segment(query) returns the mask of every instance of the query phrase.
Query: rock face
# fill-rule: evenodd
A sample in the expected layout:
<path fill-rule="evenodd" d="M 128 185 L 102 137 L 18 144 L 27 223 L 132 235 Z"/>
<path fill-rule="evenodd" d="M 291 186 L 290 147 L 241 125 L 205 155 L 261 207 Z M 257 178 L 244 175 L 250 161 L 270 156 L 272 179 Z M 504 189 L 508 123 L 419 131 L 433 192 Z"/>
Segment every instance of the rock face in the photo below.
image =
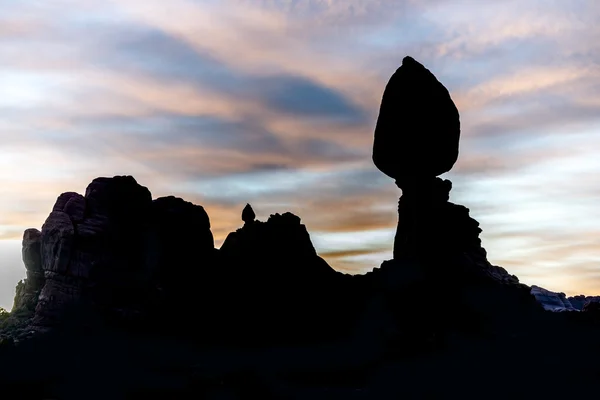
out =
<path fill-rule="evenodd" d="M 600 302 L 598 301 L 590 301 L 586 302 L 582 309 L 583 312 L 589 313 L 594 315 L 599 318 L 600 318 Z"/>
<path fill-rule="evenodd" d="M 150 192 L 131 177 L 97 178 L 87 187 L 85 197 L 76 193 L 64 193 L 58 198 L 53 210 L 42 227 L 42 265 L 46 275 L 47 281 L 42 291 L 36 313 L 36 323 L 40 325 L 51 325 L 70 305 L 110 307 L 120 304 L 131 306 L 143 275 L 149 273 L 145 260 L 152 255 L 152 249 L 147 247 L 148 217 L 151 204 Z"/>
<path fill-rule="evenodd" d="M 566 296 L 565 293 L 561 293 L 553 292 L 538 286 L 534 285 L 531 288 L 531 292 L 538 302 L 543 306 L 545 310 L 556 312 L 571 311 L 580 311 L 581 309 L 574 306 Z"/>
<path fill-rule="evenodd" d="M 583 310 L 584 307 L 586 303 L 595 302 L 596 302 L 600 303 L 600 296 L 592 296 L 578 295 L 576 296 L 568 297 L 568 301 L 578 310 Z"/>
<path fill-rule="evenodd" d="M 173 318 L 178 318 L 180 314 L 189 313 L 189 309 L 196 307 L 205 292 L 204 286 L 210 279 L 210 274 L 215 262 L 216 253 L 208 215 L 203 207 L 172 196 L 155 199 L 152 203 L 152 220 L 151 224 L 157 265 L 156 285 L 160 290 L 162 303 L 159 307 L 166 309 Z"/>
<path fill-rule="evenodd" d="M 87 188 L 85 196 L 70 192 L 59 196 L 39 235 L 38 267 L 45 275 L 34 318 L 34 327 L 54 327 L 73 309 L 87 316 L 97 315 L 121 322 L 134 321 L 151 321 L 154 314 L 163 315 L 162 324 L 173 329 L 184 325 L 190 334 L 226 338 L 229 331 L 237 337 L 240 330 L 246 331 L 244 338 L 262 340 L 277 338 L 283 340 L 308 335 L 307 326 L 317 335 L 324 327 L 308 323 L 320 319 L 332 321 L 328 296 L 344 292 L 334 288 L 342 278 L 317 255 L 306 228 L 298 217 L 290 213 L 271 215 L 267 222 L 257 221 L 253 210 L 248 204 L 241 215 L 245 226 L 231 233 L 219 251 L 215 249 L 208 215 L 202 207 L 172 196 L 152 200 L 150 192 L 131 177 L 97 178 Z M 194 325 L 201 330 L 191 329 L 187 322 L 191 315 L 197 315 L 202 321 Z M 33 251 L 26 240 L 23 253 L 33 260 Z M 282 316 L 279 311 L 283 303 L 289 312 Z M 35 237 L 35 231 L 27 231 L 26 238 Z M 311 293 L 310 299 L 305 296 L 308 289 Z M 316 311 L 321 312 L 321 317 L 315 317 Z"/>
<path fill-rule="evenodd" d="M 241 325 L 232 331 L 243 328 L 247 335 L 267 341 L 285 340 L 293 336 L 302 336 L 306 339 L 310 334 L 307 330 L 315 328 L 320 324 L 311 325 L 308 320 L 319 321 L 318 310 L 325 312 L 329 304 L 324 297 L 328 288 L 333 292 L 340 275 L 318 256 L 313 246 L 308 233 L 300 218 L 290 213 L 271 215 L 266 222 L 254 220 L 251 209 L 247 205 L 242 214 L 245 224 L 242 228 L 229 234 L 220 250 L 222 273 L 237 279 L 228 279 L 222 304 L 226 305 L 226 315 L 237 315 L 236 322 Z M 279 312 L 284 304 L 286 313 Z M 241 304 L 237 299 L 245 299 Z M 308 290 L 312 295 L 306 296 Z"/>
<path fill-rule="evenodd" d="M 13 307 L 13 312 L 22 313 L 29 315 L 33 313 L 38 302 L 38 298 L 45 281 L 44 273 L 42 268 L 41 249 L 41 232 L 36 229 L 27 229 L 24 233 L 22 243 L 22 257 L 27 273 L 26 279 L 20 282 L 17 287 Z"/>
<path fill-rule="evenodd" d="M 394 244 L 394 258 L 398 259 L 410 257 L 438 265 L 439 259 L 451 259 L 455 256 L 459 258 L 460 264 L 472 274 L 488 277 L 496 282 L 504 284 L 519 284 L 518 278 L 500 267 L 492 265 L 487 259 L 487 253 L 482 246 L 479 236 L 482 231 L 477 221 L 469 216 L 469 208 L 449 202 L 449 195 L 452 185 L 450 181 L 437 178 L 431 180 L 425 180 L 422 185 L 416 187 L 412 186 L 406 188 L 399 202 L 399 222 Z M 436 273 L 445 273 L 436 269 Z"/>
<path fill-rule="evenodd" d="M 554 292 L 532 284 L 531 289 L 531 293 L 536 299 L 546 310 L 555 312 L 572 311 L 583 311 L 587 306 L 593 308 L 595 304 L 600 304 L 600 296 L 588 296 L 580 295 L 567 297 L 565 293 L 559 292 Z"/>
<path fill-rule="evenodd" d="M 373 161 L 380 170 L 400 183 L 425 177 L 432 178 L 449 171 L 457 160 L 459 147 L 460 124 L 458 111 L 447 90 L 430 71 L 411 57 L 405 57 L 400 68 L 393 74 L 384 91 L 375 131 L 373 151 Z"/>
<path fill-rule="evenodd" d="M 118 176 L 113 178 L 97 178 L 87 187 L 85 196 L 74 193 L 63 193 L 57 200 L 53 210 L 42 227 L 40 244 L 41 266 L 46 278 L 36 310 L 35 324 L 41 326 L 51 326 L 73 305 L 79 308 L 92 308 L 118 315 L 129 315 L 149 312 L 160 300 L 160 295 L 175 297 L 179 296 L 174 276 L 201 267 L 202 255 L 211 256 L 214 246 L 209 219 L 203 208 L 174 197 L 159 198 L 153 202 L 149 190 L 138 184 L 132 176 Z"/>

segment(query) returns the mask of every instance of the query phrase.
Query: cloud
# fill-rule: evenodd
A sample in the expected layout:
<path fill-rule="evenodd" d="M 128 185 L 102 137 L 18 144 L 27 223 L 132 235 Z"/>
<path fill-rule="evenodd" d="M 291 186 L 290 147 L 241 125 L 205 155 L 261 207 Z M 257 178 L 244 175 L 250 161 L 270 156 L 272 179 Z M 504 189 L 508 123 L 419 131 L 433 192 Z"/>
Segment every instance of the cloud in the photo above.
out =
<path fill-rule="evenodd" d="M 261 91 L 266 100 L 266 105 L 276 111 L 280 111 L 286 113 L 296 114 L 300 117 L 332 117 L 336 118 L 340 117 L 352 120 L 360 117 L 363 111 L 353 105 L 339 93 L 331 89 L 319 85 L 305 78 L 289 76 L 268 76 L 262 80 Z"/>

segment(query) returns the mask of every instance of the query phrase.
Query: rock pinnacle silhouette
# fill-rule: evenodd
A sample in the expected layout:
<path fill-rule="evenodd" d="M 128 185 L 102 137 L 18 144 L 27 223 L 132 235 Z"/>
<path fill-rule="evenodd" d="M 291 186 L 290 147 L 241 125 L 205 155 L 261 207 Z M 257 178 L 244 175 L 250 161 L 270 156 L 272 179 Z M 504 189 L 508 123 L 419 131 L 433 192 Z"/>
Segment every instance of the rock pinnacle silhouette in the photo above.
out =
<path fill-rule="evenodd" d="M 242 220 L 246 223 L 250 223 L 254 221 L 256 217 L 255 213 L 252 208 L 250 204 L 246 204 L 246 205 L 242 212 Z"/>
<path fill-rule="evenodd" d="M 428 69 L 410 57 L 405 57 L 401 65 L 391 77 L 384 91 L 374 136 L 373 160 L 378 169 L 396 180 L 400 187 L 407 181 L 413 181 L 425 178 L 433 178 L 447 172 L 452 168 L 458 157 L 460 130 L 459 113 L 447 90 Z"/>

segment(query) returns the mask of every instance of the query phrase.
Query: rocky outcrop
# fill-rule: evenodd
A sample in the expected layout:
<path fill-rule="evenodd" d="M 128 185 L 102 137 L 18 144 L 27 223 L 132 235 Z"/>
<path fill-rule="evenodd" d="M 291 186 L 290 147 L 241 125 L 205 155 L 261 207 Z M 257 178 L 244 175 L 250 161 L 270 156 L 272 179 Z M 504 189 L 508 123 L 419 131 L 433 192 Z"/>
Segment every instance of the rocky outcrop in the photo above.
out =
<path fill-rule="evenodd" d="M 242 218 L 245 222 L 243 227 L 229 234 L 220 249 L 221 273 L 234 278 L 225 279 L 221 284 L 225 286 L 224 295 L 221 302 L 226 308 L 225 315 L 237 315 L 236 321 L 240 324 L 231 330 L 236 331 L 242 326 L 248 336 L 263 341 L 276 341 L 302 338 L 306 341 L 320 326 L 321 335 L 327 335 L 328 328 L 319 322 L 331 303 L 326 297 L 329 293 L 336 293 L 341 275 L 331 268 L 322 258 L 317 255 L 307 230 L 298 216 L 288 213 L 271 215 L 266 222 L 254 220 L 254 211 L 247 205 L 242 212 Z M 282 307 L 286 310 L 283 314 Z"/>
<path fill-rule="evenodd" d="M 585 301 L 581 309 L 581 311 L 588 315 L 592 316 L 597 322 L 600 322 L 600 296 L 586 296 Z M 584 296 L 577 296 L 579 299 Z"/>
<path fill-rule="evenodd" d="M 589 301 L 584 304 L 582 311 L 593 315 L 600 319 L 600 301 Z"/>
<path fill-rule="evenodd" d="M 128 307 L 134 303 L 139 284 L 152 270 L 146 266 L 147 259 L 153 254 L 147 240 L 147 218 L 151 203 L 150 192 L 131 177 L 116 177 L 114 178 L 97 178 L 87 187 L 85 197 L 76 193 L 63 193 L 57 200 L 53 210 L 42 227 L 42 264 L 47 281 L 42 291 L 36 313 L 36 325 L 51 325 L 71 305 L 88 307 L 94 305 L 104 308 L 115 307 L 117 303 Z"/>
<path fill-rule="evenodd" d="M 292 213 L 276 214 L 271 215 L 266 222 L 256 221 L 251 207 L 246 206 L 241 215 L 246 225 L 234 232 L 230 233 L 220 249 L 223 258 L 244 258 L 254 254 L 258 254 L 270 261 L 266 264 L 262 263 L 260 270 L 267 268 L 267 264 L 271 264 L 270 260 L 284 260 L 291 250 L 298 259 L 308 259 L 318 257 L 305 226 L 301 223 L 301 219 Z M 276 267 L 275 273 L 279 273 L 290 274 L 289 268 L 281 267 Z M 281 262 L 273 264 L 281 265 Z"/>
<path fill-rule="evenodd" d="M 600 296 L 592 296 L 578 295 L 576 296 L 572 296 L 567 298 L 567 299 L 572 305 L 572 306 L 578 310 L 582 310 L 584 307 L 586 303 L 595 302 L 599 302 L 600 304 Z"/>
<path fill-rule="evenodd" d="M 64 308 L 77 303 L 80 298 L 82 283 L 82 279 L 89 274 L 89 266 L 84 263 L 71 262 L 75 239 L 75 224 L 83 219 L 83 210 L 85 206 L 85 201 L 82 195 L 68 192 L 59 196 L 50 214 L 42 227 L 41 236 L 41 259 L 46 281 L 39 297 L 39 301 L 36 308 L 36 325 L 48 325 L 53 323 Z"/>
<path fill-rule="evenodd" d="M 561 293 L 553 292 L 538 286 L 532 284 L 531 289 L 531 293 L 535 298 L 543 307 L 546 310 L 555 312 L 574 311 L 580 311 L 581 309 L 574 306 L 567 297 L 565 293 Z"/>
<path fill-rule="evenodd" d="M 175 274 L 186 274 L 202 265 L 202 254 L 210 256 L 215 247 L 208 217 L 203 208 L 174 197 L 162 198 L 152 201 L 150 191 L 136 182 L 132 176 L 118 176 L 113 178 L 96 178 L 87 188 L 84 196 L 71 192 L 60 195 L 41 232 L 41 266 L 45 274 L 46 281 L 40 295 L 36 311 L 35 324 L 41 326 L 53 325 L 71 304 L 84 309 L 91 308 L 119 316 L 131 316 L 150 312 L 165 296 L 178 297 L 182 284 L 174 285 Z M 185 292 L 191 297 L 189 287 Z"/>
<path fill-rule="evenodd" d="M 40 268 L 46 276 L 36 309 L 34 325 L 38 327 L 52 327 L 59 323 L 66 313 L 75 308 L 86 315 L 100 315 L 121 321 L 136 320 L 150 320 L 153 312 L 166 315 L 165 326 L 187 325 L 190 314 L 199 314 L 215 335 L 221 335 L 235 315 L 238 322 L 246 318 L 262 318 L 266 324 L 260 325 L 250 321 L 239 323 L 231 330 L 236 332 L 249 326 L 260 326 L 260 334 L 270 331 L 265 326 L 274 321 L 273 335 L 303 330 L 301 326 L 315 309 L 327 310 L 327 306 L 317 304 L 326 294 L 328 285 L 341 276 L 317 255 L 306 228 L 297 216 L 290 213 L 271 215 L 267 222 L 256 221 L 254 212 L 249 205 L 243 211 L 244 226 L 231 234 L 218 252 L 215 248 L 208 215 L 202 207 L 172 196 L 151 200 L 151 193 L 131 177 L 97 178 L 88 186 L 85 196 L 70 192 L 59 196 L 40 233 Z M 289 309 L 289 316 L 275 317 L 278 312 L 271 302 L 275 297 Z M 307 301 L 305 294 L 308 289 L 314 295 Z M 222 306 L 215 312 L 212 305 L 216 302 Z"/>
<path fill-rule="evenodd" d="M 580 295 L 567 297 L 565 293 L 559 292 L 554 292 L 532 284 L 531 289 L 531 293 L 536 299 L 546 310 L 555 312 L 572 311 L 583 311 L 587 306 L 591 308 L 595 307 L 594 304 L 600 304 L 600 296 L 590 296 Z"/>
<path fill-rule="evenodd" d="M 432 265 L 435 269 L 434 274 L 443 275 L 447 272 L 454 274 L 461 272 L 457 267 L 464 269 L 463 273 L 472 276 L 481 276 L 501 284 L 518 285 L 519 281 L 517 277 L 508 273 L 505 269 L 491 264 L 487 259 L 487 252 L 482 246 L 479 235 L 482 231 L 478 222 L 469 215 L 470 210 L 466 207 L 449 202 L 449 195 L 452 185 L 450 181 L 434 178 L 406 187 L 399 202 L 399 221 L 394 244 L 394 259 L 411 258 L 423 261 L 425 265 Z M 457 268 L 449 269 L 441 266 L 440 260 L 452 260 L 456 260 Z"/>
<path fill-rule="evenodd" d="M 12 309 L 14 313 L 18 313 L 22 315 L 32 315 L 38 302 L 38 298 L 45 281 L 44 273 L 42 268 L 41 249 L 41 232 L 36 229 L 27 229 L 24 233 L 22 243 L 22 257 L 26 270 L 26 278 L 18 283 Z"/>
<path fill-rule="evenodd" d="M 170 196 L 156 199 L 152 202 L 151 215 L 151 227 L 153 244 L 157 270 L 156 283 L 160 293 L 160 304 L 156 309 L 165 309 L 167 314 L 176 319 L 180 319 L 192 309 L 199 311 L 198 304 L 202 304 L 202 299 L 208 289 L 203 285 L 215 285 L 211 280 L 214 269 L 214 265 L 217 254 L 214 248 L 214 240 L 210 227 L 209 217 L 203 207 L 186 201 L 180 198 Z"/>
<path fill-rule="evenodd" d="M 246 205 L 242 212 L 242 220 L 246 223 L 251 223 L 255 221 L 256 216 L 250 204 L 246 204 Z"/>

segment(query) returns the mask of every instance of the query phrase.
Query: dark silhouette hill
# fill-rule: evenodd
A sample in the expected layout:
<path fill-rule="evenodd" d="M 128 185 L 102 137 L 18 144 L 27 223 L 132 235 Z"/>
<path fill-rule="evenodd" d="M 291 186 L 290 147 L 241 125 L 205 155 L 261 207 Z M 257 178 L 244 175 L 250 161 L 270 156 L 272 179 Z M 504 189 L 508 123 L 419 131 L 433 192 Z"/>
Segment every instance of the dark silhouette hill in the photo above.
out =
<path fill-rule="evenodd" d="M 595 396 L 600 380 L 600 310 L 591 298 L 576 311 L 557 313 L 546 311 L 528 286 L 502 268 L 491 264 L 479 237 L 481 229 L 466 207 L 448 202 L 452 183 L 439 177 L 457 162 L 460 127 L 457 110 L 446 88 L 422 65 L 407 56 L 386 87 L 375 135 L 373 161 L 402 188 L 393 257 L 365 275 L 347 275 L 335 271 L 317 254 L 301 218 L 290 213 L 274 214 L 260 222 L 250 204 L 241 211 L 241 227 L 230 233 L 220 249 L 215 249 L 209 216 L 202 207 L 172 196 L 153 199 L 149 190 L 129 175 L 94 179 L 83 194 L 62 193 L 40 231 L 28 228 L 23 235 L 23 258 L 28 278 L 17 286 L 13 311 L 0 322 L 0 393 L 2 399 L 98 399 L 311 398 L 340 399 L 564 397 Z"/>

